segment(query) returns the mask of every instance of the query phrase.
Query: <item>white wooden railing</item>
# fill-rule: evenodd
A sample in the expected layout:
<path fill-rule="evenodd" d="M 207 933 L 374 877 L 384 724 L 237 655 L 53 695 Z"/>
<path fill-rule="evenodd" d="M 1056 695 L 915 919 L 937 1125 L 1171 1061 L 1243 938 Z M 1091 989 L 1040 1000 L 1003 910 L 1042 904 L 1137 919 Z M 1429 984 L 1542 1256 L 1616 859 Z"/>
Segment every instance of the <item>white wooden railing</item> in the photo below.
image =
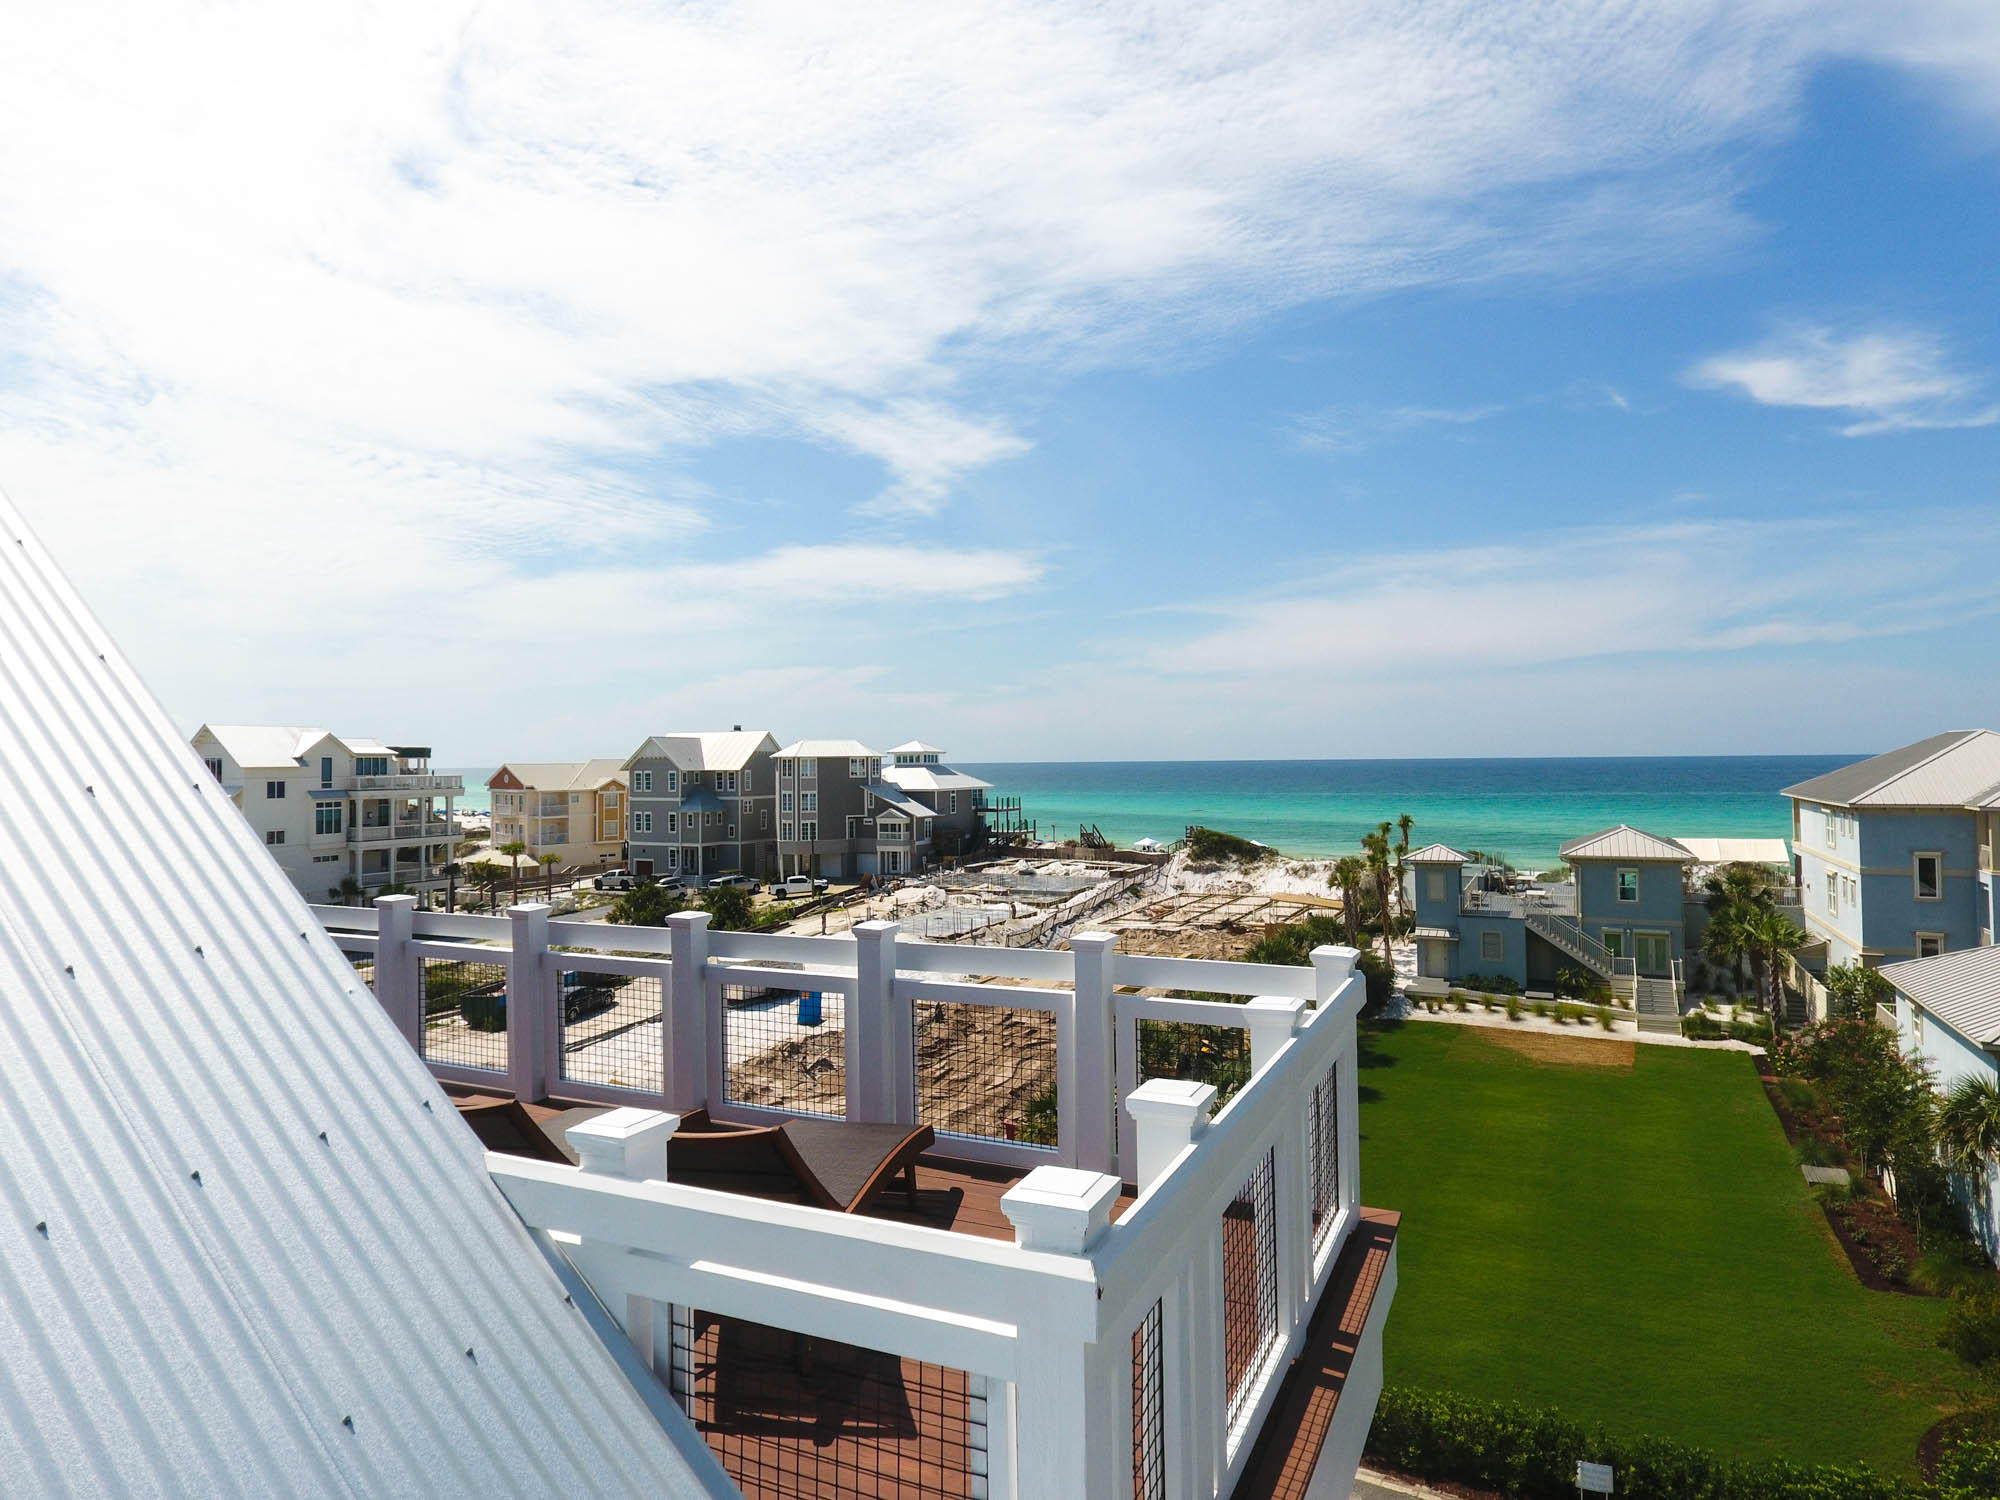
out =
<path fill-rule="evenodd" d="M 430 1059 L 446 1080 L 630 1105 L 573 1131 L 580 1168 L 493 1154 L 488 1169 L 526 1223 L 580 1273 L 664 1382 L 689 1358 L 677 1336 L 697 1309 L 961 1370 L 983 1418 L 976 1496 L 1132 1496 L 1135 1464 L 1153 1481 L 1136 1492 L 1208 1500 L 1232 1493 L 1359 1214 L 1355 1021 L 1365 993 L 1352 949 L 1319 948 L 1306 968 L 1119 955 L 1111 934 L 1078 934 L 1067 952 L 901 941 L 894 923 L 868 922 L 835 939 L 710 932 L 706 913 L 677 913 L 663 929 L 554 921 L 536 904 L 493 918 L 415 912 L 407 897 L 364 909 L 318 908 L 342 948 L 372 962 L 376 996 L 418 1047 L 428 1048 L 421 998 L 426 963 L 500 963 L 506 970 L 506 1043 L 489 1070 Z M 824 1026 L 838 1016 L 844 1084 L 824 1111 L 863 1121 L 918 1122 L 917 1038 L 925 1008 L 974 1005 L 1050 1016 L 1057 1087 L 1055 1142 L 1043 1145 L 978 1133 L 941 1135 L 939 1154 L 1032 1168 L 1002 1199 L 1016 1243 L 699 1189 L 663 1180 L 679 1115 L 698 1107 L 723 1120 L 764 1121 L 801 1112 L 731 1099 L 740 1020 L 728 992 L 770 989 L 819 995 Z M 590 972 L 647 984 L 660 1009 L 656 1069 L 639 1088 L 565 1078 L 565 1035 L 581 1027 L 626 1025 L 622 1011 L 577 1024 L 564 1019 L 565 982 Z M 1218 1111 L 1211 1084 L 1138 1077 L 1140 1027 L 1165 1021 L 1248 1032 L 1250 1077 Z M 1395 1285 L 1391 1254 L 1324 1450 L 1351 1477 L 1380 1386 L 1380 1325 Z M 1139 989 L 1252 996 L 1243 1004 L 1130 993 Z M 1109 1215 L 1126 1181 L 1139 1195 L 1115 1224 Z M 1136 1441 L 1135 1402 L 1160 1415 Z M 1134 1340 L 1160 1340 L 1147 1363 Z"/>

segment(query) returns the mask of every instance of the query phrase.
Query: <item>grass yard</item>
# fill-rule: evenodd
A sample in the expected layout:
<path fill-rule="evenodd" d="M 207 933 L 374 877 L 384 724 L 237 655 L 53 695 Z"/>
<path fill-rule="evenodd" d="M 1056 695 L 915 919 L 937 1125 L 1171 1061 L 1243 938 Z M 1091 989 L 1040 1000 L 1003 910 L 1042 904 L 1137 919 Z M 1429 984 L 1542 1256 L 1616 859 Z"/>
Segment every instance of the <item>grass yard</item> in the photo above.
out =
<path fill-rule="evenodd" d="M 1519 1034 L 1466 1026 L 1408 1023 L 1363 1030 L 1360 1084 L 1363 1201 L 1404 1211 L 1399 1287 L 1384 1341 L 1388 1381 L 1553 1406 L 1624 1432 L 1675 1437 L 1731 1456 L 1867 1462 L 1885 1471 L 1912 1473 L 1919 1436 L 1972 1392 L 1956 1361 L 1933 1343 L 1945 1306 L 1938 1300 L 1867 1291 L 1855 1279 L 1806 1188 L 1745 1054 L 1597 1042 L 1588 1065 L 1540 1059 L 1509 1049 Z"/>

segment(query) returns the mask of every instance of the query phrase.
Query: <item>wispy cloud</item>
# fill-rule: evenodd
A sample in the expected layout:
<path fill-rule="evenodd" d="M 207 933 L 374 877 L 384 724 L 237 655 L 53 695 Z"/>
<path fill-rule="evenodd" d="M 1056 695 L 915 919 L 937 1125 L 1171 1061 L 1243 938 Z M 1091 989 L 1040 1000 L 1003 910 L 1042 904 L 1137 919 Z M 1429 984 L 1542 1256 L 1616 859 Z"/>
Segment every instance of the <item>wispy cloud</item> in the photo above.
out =
<path fill-rule="evenodd" d="M 1334 407 L 1295 416 L 1288 428 L 1294 447 L 1307 452 L 1356 452 L 1380 440 L 1428 427 L 1465 428 L 1488 420 L 1510 409 L 1504 404 L 1496 403 L 1455 408 L 1414 406 L 1392 407 Z"/>
<path fill-rule="evenodd" d="M 1943 339 L 1932 333 L 1905 327 L 1842 332 L 1825 326 L 1796 326 L 1783 331 L 1755 346 L 1706 358 L 1686 373 L 1690 384 L 1712 388 L 1734 388 L 1763 405 L 1838 411 L 1854 418 L 1840 429 L 1845 436 L 1860 436 L 1923 429 L 1981 427 L 2000 422 L 2000 405 L 1978 400 L 1986 380 L 1954 366 Z"/>

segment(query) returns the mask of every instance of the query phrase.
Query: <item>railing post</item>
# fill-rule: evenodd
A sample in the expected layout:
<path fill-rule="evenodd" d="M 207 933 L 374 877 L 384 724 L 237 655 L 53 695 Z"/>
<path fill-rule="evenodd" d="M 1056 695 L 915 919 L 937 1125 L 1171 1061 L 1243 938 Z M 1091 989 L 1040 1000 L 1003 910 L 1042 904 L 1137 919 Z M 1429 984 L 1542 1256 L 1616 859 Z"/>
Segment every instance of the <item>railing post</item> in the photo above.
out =
<path fill-rule="evenodd" d="M 568 1128 L 565 1134 L 582 1170 L 631 1181 L 666 1181 L 669 1140 L 681 1122 L 678 1114 L 632 1108 L 617 1108 Z M 669 1389 L 673 1389 L 673 1355 L 670 1307 L 645 1296 L 626 1294 L 624 1308 L 611 1307 L 638 1354 Z"/>
<path fill-rule="evenodd" d="M 665 999 L 662 1028 L 663 1072 L 667 1102 L 672 1108 L 684 1113 L 711 1105 L 711 1027 L 718 1041 L 727 1034 L 722 1022 L 710 1016 L 705 971 L 708 960 L 708 912 L 676 912 L 667 917 L 670 931 L 670 981 Z"/>
<path fill-rule="evenodd" d="M 1114 1138 L 1118 1087 L 1114 1069 L 1114 966 L 1117 938 L 1113 933 L 1076 933 L 1069 940 L 1074 960 L 1074 1006 L 1069 1038 L 1058 1037 L 1058 1138 L 1064 1162 L 1090 1172 L 1116 1172 L 1118 1165 Z"/>
<path fill-rule="evenodd" d="M 1325 1005 L 1338 993 L 1355 971 L 1359 956 L 1359 949 L 1340 945 L 1321 945 L 1311 951 L 1310 958 L 1315 974 L 1315 1008 Z"/>
<path fill-rule="evenodd" d="M 846 998 L 844 1043 L 846 1116 L 849 1120 L 882 1123 L 914 1123 L 914 1030 L 909 1006 L 894 1003 L 897 922 L 873 920 L 856 924 L 852 931 L 856 943 L 854 992 Z"/>
<path fill-rule="evenodd" d="M 506 1022 L 509 1086 L 518 1101 L 529 1102 L 547 1097 L 553 1055 L 560 1042 L 552 993 L 555 977 L 547 962 L 549 906 L 541 903 L 526 903 L 509 908 L 511 944 L 506 979 L 507 1015 Z"/>
<path fill-rule="evenodd" d="M 1125 1100 L 1127 1112 L 1134 1121 L 1136 1140 L 1136 1185 L 1141 1195 L 1167 1173 L 1181 1152 L 1206 1131 L 1217 1091 L 1213 1085 L 1170 1079 L 1153 1079 L 1135 1088 Z"/>
<path fill-rule="evenodd" d="M 1304 999 L 1275 996 L 1257 996 L 1246 1001 L 1243 1007 L 1249 1026 L 1253 1074 L 1263 1069 L 1294 1034 L 1308 1003 Z"/>
<path fill-rule="evenodd" d="M 1311 1158 L 1307 1146 L 1310 1091 L 1296 1097 L 1298 1108 L 1289 1127 L 1278 1134 L 1273 1154 L 1277 1305 L 1281 1321 L 1281 1336 L 1288 1338 L 1305 1310 L 1311 1282 L 1311 1223 L 1307 1208 L 1311 1195 Z M 1261 1071 L 1295 1035 L 1308 1003 L 1298 998 L 1261 996 L 1245 1002 L 1250 1025 L 1253 1071 Z"/>
<path fill-rule="evenodd" d="M 1023 1323 L 1015 1395 L 1015 1476 L 1019 1496 L 1089 1496 L 1110 1493 L 1104 1478 L 1116 1468 L 1116 1439 L 1129 1443 L 1129 1425 L 1121 1431 L 1109 1418 L 1119 1384 L 1111 1358 L 1082 1329 L 1058 1328 L 1039 1318 Z M 1001 1197 L 1002 1210 L 1015 1226 L 1017 1245 L 1026 1251 L 1085 1256 L 1105 1232 L 1122 1185 L 1115 1176 L 1055 1166 L 1038 1167 Z"/>
<path fill-rule="evenodd" d="M 421 1057 L 423 1024 L 421 994 L 415 961 L 409 952 L 417 897 L 410 894 L 380 897 L 375 904 L 377 915 L 377 941 L 375 955 L 375 996 L 393 1022 Z"/>

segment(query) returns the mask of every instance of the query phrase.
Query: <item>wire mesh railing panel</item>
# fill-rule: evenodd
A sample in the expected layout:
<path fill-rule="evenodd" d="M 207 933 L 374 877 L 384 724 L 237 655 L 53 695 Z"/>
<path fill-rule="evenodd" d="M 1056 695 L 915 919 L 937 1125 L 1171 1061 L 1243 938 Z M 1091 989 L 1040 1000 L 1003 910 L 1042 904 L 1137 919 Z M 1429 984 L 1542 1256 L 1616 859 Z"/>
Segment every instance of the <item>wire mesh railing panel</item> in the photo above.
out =
<path fill-rule="evenodd" d="M 664 1089 L 663 1037 L 664 985 L 659 977 L 601 973 L 586 969 L 562 970 L 559 977 L 562 1034 L 559 1075 L 566 1080 L 658 1093 Z"/>
<path fill-rule="evenodd" d="M 1137 1057 L 1136 1062 L 1137 1082 L 1142 1083 L 1158 1077 L 1211 1084 L 1216 1088 L 1218 1109 L 1248 1082 L 1252 1071 L 1248 1029 L 1235 1027 L 1141 1018 L 1136 1023 Z"/>
<path fill-rule="evenodd" d="M 1240 1410 L 1258 1388 L 1258 1378 L 1278 1348 L 1278 1329 L 1274 1152 L 1268 1152 L 1240 1188 L 1223 1215 L 1223 1316 L 1225 1374 L 1232 1442 Z"/>
<path fill-rule="evenodd" d="M 975 1472 L 983 1476 L 984 1424 L 974 1420 L 971 1380 L 965 1372 L 736 1319 L 676 1308 L 673 1385 L 690 1419 L 748 1500 L 847 1500 L 851 1497 L 905 1497 L 909 1500 L 962 1500 L 975 1494 Z"/>
<path fill-rule="evenodd" d="M 1133 1500 L 1165 1500 L 1163 1316 L 1162 1302 L 1156 1301 L 1132 1334 L 1133 1480 Z"/>
<path fill-rule="evenodd" d="M 375 954 L 371 951 L 342 949 L 343 955 L 350 963 L 358 976 L 371 992 L 375 989 Z"/>
<path fill-rule="evenodd" d="M 506 966 L 504 962 L 422 956 L 418 960 L 419 990 L 423 1020 L 422 1055 L 429 1061 L 504 1071 L 508 1064 L 506 1025 Z"/>
<path fill-rule="evenodd" d="M 1339 1159 L 1339 1064 L 1335 1062 L 1312 1091 L 1308 1120 L 1311 1169 L 1311 1224 L 1315 1256 L 1323 1251 L 1330 1240 L 1340 1207 Z"/>
<path fill-rule="evenodd" d="M 913 1003 L 913 1062 L 917 1119 L 943 1135 L 1015 1141 L 1053 1149 L 1058 1145 L 1056 1016 L 1040 1010 L 969 1003 L 917 1001 Z"/>
<path fill-rule="evenodd" d="M 725 1040 L 724 1096 L 729 1102 L 783 1109 L 797 1113 L 839 1117 L 845 1114 L 844 1027 L 845 995 L 833 991 L 776 989 L 765 985 L 745 986 L 724 983 L 720 986 Z"/>

